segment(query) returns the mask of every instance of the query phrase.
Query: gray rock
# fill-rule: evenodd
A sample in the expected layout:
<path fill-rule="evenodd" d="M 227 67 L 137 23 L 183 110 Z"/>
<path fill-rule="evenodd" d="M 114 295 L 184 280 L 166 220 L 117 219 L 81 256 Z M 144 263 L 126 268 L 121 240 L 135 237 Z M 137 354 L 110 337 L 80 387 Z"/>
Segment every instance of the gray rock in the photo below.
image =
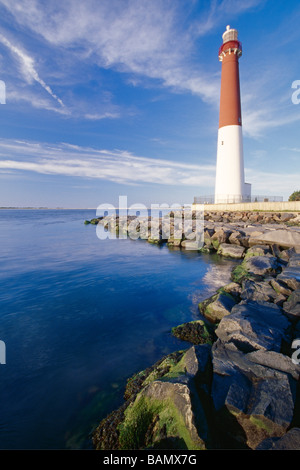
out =
<path fill-rule="evenodd" d="M 289 267 L 296 267 L 300 268 L 300 254 L 297 254 L 297 253 L 292 256 L 291 257 L 289 261 Z"/>
<path fill-rule="evenodd" d="M 186 371 L 190 375 L 195 377 L 206 372 L 207 365 L 210 360 L 211 356 L 211 346 L 208 344 L 201 345 L 193 346 L 187 350 L 184 356 L 184 360 Z"/>
<path fill-rule="evenodd" d="M 227 243 L 231 234 L 231 231 L 223 228 L 219 228 L 218 230 L 216 227 L 216 230 L 214 234 L 213 234 L 211 238 L 211 242 L 215 248 L 216 249 L 218 249 L 219 245 L 223 243 Z"/>
<path fill-rule="evenodd" d="M 273 302 L 277 296 L 277 294 L 267 281 L 260 282 L 256 282 L 252 280 L 246 280 L 242 282 L 242 287 L 241 298 L 244 300 L 256 300 L 269 302 Z"/>
<path fill-rule="evenodd" d="M 284 264 L 286 264 L 286 261 L 285 261 L 280 258 L 281 250 L 280 252 L 280 248 L 277 244 L 274 244 L 270 245 L 270 246 L 273 257 L 274 256 L 278 258 L 282 260 L 280 261 Z"/>
<path fill-rule="evenodd" d="M 300 289 L 293 291 L 292 293 L 289 297 L 287 301 L 283 303 L 283 308 L 286 313 L 294 317 L 300 317 Z"/>
<path fill-rule="evenodd" d="M 278 306 L 282 307 L 287 298 L 283 294 L 279 294 L 274 300 L 274 304 L 278 305 Z"/>
<path fill-rule="evenodd" d="M 293 247 L 285 250 L 282 250 L 280 254 L 280 258 L 281 258 L 286 261 L 289 261 L 291 257 L 295 254 L 295 250 Z"/>
<path fill-rule="evenodd" d="M 241 259 L 243 256 L 245 252 L 245 247 L 242 246 L 229 244 L 225 243 L 221 243 L 218 249 L 217 253 L 225 257 L 229 257 L 237 259 Z"/>
<path fill-rule="evenodd" d="M 222 342 L 228 342 L 232 343 L 243 352 L 250 352 L 259 349 L 280 351 L 282 340 L 289 340 L 288 331 L 290 323 L 286 317 L 282 312 L 281 308 L 269 302 L 255 301 L 243 301 L 232 308 L 231 314 L 222 318 L 215 332 Z"/>
<path fill-rule="evenodd" d="M 258 244 L 262 243 L 265 244 L 276 244 L 283 248 L 300 247 L 300 234 L 296 231 L 291 230 L 287 229 L 277 229 L 275 230 L 269 231 L 263 234 L 256 237 L 251 237 L 251 244 L 256 242 Z"/>
<path fill-rule="evenodd" d="M 247 248 L 248 246 L 249 248 L 249 238 L 244 232 L 240 230 L 241 231 L 234 230 L 229 237 L 229 243 L 232 244 L 242 246 Z"/>
<path fill-rule="evenodd" d="M 275 274 L 277 269 L 278 269 L 278 265 L 277 258 L 270 256 L 254 256 L 248 258 L 244 260 L 244 264 L 245 268 L 250 274 L 258 275 Z"/>
<path fill-rule="evenodd" d="M 203 241 L 199 239 L 195 239 L 197 240 L 185 240 L 181 241 L 181 247 L 186 250 L 189 251 L 200 251 L 203 246 Z"/>
<path fill-rule="evenodd" d="M 291 429 L 285 434 L 281 437 L 268 438 L 263 441 L 257 446 L 255 450 L 300 450 L 300 428 L 295 428 Z"/>
<path fill-rule="evenodd" d="M 282 273 L 277 276 L 277 280 L 280 280 L 284 282 L 291 290 L 295 290 L 300 289 L 300 275 L 299 270 L 296 270 L 292 268 L 287 268 Z"/>
<path fill-rule="evenodd" d="M 279 294 L 286 295 L 284 296 L 289 296 L 292 292 L 292 291 L 285 282 L 280 280 L 281 279 L 272 279 L 270 282 L 274 290 Z"/>
<path fill-rule="evenodd" d="M 293 213 L 281 213 L 280 216 L 280 218 L 282 222 L 286 222 L 290 220 L 291 219 L 295 218 L 297 216 Z"/>
<path fill-rule="evenodd" d="M 241 291 L 242 290 L 240 285 L 238 283 L 234 282 L 230 282 L 230 283 L 222 287 L 222 290 L 232 295 L 233 297 L 238 298 L 240 297 Z"/>
<path fill-rule="evenodd" d="M 202 312 L 207 319 L 213 323 L 217 323 L 225 316 L 230 314 L 233 307 L 236 303 L 236 300 L 229 294 L 221 292 L 215 296 L 213 301 L 207 304 Z"/>
<path fill-rule="evenodd" d="M 161 412 L 164 414 L 168 413 L 169 417 L 169 424 L 174 421 L 173 428 L 176 423 L 173 413 L 168 404 L 171 400 L 173 406 L 176 410 L 176 414 L 180 416 L 187 433 L 189 434 L 189 438 L 193 443 L 193 448 L 198 449 L 204 449 L 205 445 L 198 433 L 195 420 L 195 416 L 192 403 L 192 396 L 190 388 L 184 383 L 177 383 L 158 381 L 154 381 L 144 388 L 137 397 L 132 407 L 139 409 L 139 401 L 145 399 L 150 403 L 161 403 L 161 411 L 158 410 L 158 421 Z M 166 434 L 165 439 L 173 437 Z M 179 433 L 178 438 L 182 438 Z"/>
<path fill-rule="evenodd" d="M 268 361 L 250 354 L 244 354 L 233 346 L 217 341 L 212 348 L 213 366 L 212 398 L 217 415 L 218 426 L 222 433 L 239 442 L 244 442 L 245 446 L 255 449 L 260 443 L 268 437 L 278 437 L 283 435 L 291 423 L 293 418 L 296 396 L 297 381 L 286 371 L 280 371 L 259 363 Z M 273 363 L 274 358 L 268 362 Z"/>
<path fill-rule="evenodd" d="M 269 367 L 269 368 L 290 374 L 297 382 L 299 380 L 300 372 L 300 366 L 293 363 L 292 359 L 289 356 L 273 351 L 258 350 L 247 354 L 247 359 L 254 363 Z"/>
<path fill-rule="evenodd" d="M 267 245 L 252 245 L 247 251 L 247 255 L 255 256 L 262 255 L 262 256 L 267 255 L 271 255 L 270 247 Z"/>
<path fill-rule="evenodd" d="M 294 290 L 300 289 L 300 255 L 298 254 L 293 254 L 290 258 L 288 264 L 277 277 L 277 280 L 282 281 L 291 289 Z"/>

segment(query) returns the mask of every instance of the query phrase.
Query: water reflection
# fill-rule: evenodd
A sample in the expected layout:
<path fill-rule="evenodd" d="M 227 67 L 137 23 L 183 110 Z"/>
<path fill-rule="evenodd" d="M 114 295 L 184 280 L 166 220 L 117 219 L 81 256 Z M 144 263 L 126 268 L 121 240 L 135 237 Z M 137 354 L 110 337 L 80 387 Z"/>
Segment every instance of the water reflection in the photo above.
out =
<path fill-rule="evenodd" d="M 120 240 L 98 240 L 94 226 L 85 226 L 83 221 L 94 217 L 94 211 L 0 211 L 0 282 L 1 320 L 0 339 L 5 341 L 7 348 L 7 364 L 0 367 L 1 377 L 0 386 L 1 420 L 4 425 L 0 429 L 0 448 L 60 448 L 85 446 L 87 433 L 103 417 L 122 402 L 126 379 L 134 373 L 152 364 L 169 352 L 186 347 L 181 341 L 171 336 L 170 332 L 172 327 L 197 317 L 197 303 L 228 280 L 232 265 L 230 261 L 190 252 L 169 250 L 166 246 L 153 246 L 144 241 Z"/>

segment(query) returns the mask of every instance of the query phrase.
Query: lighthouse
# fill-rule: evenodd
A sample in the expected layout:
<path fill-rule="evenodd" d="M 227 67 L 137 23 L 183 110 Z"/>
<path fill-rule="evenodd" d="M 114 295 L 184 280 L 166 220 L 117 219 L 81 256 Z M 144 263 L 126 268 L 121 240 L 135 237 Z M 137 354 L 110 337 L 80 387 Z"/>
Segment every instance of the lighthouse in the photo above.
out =
<path fill-rule="evenodd" d="M 222 64 L 220 101 L 219 122 L 217 150 L 216 180 L 215 187 L 215 203 L 238 203 L 251 200 L 251 185 L 245 182 L 244 171 L 242 121 L 240 91 L 239 70 L 239 59 L 242 54 L 242 46 L 238 38 L 238 31 L 227 26 L 223 36 L 223 43 L 219 50 L 219 60 Z"/>

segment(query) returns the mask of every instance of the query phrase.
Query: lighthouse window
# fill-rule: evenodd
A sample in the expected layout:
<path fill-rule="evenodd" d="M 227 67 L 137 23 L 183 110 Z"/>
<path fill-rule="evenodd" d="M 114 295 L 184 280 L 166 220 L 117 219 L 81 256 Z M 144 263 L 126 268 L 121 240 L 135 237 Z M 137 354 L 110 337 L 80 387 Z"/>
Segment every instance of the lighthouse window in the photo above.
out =
<path fill-rule="evenodd" d="M 221 141 L 221 145 L 224 145 L 224 141 Z"/>

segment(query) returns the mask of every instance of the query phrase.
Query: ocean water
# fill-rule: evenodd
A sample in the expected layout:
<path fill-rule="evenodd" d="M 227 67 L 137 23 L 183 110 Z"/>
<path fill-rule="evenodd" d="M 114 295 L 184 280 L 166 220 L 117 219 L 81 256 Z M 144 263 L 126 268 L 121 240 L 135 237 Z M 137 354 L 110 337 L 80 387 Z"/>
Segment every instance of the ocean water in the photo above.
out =
<path fill-rule="evenodd" d="M 235 262 L 208 255 L 169 249 L 165 246 L 154 246 L 144 241 L 98 239 L 95 226 L 84 224 L 84 220 L 95 217 L 94 210 L 0 210 L 0 339 L 6 346 L 6 364 L 0 364 L 0 449 L 68 449 L 91 448 L 90 433 L 100 420 L 123 402 L 123 393 L 127 378 L 155 362 L 163 356 L 175 350 L 186 348 L 190 345 L 171 336 L 171 328 L 181 323 L 199 318 L 197 304 L 228 281 Z"/>

